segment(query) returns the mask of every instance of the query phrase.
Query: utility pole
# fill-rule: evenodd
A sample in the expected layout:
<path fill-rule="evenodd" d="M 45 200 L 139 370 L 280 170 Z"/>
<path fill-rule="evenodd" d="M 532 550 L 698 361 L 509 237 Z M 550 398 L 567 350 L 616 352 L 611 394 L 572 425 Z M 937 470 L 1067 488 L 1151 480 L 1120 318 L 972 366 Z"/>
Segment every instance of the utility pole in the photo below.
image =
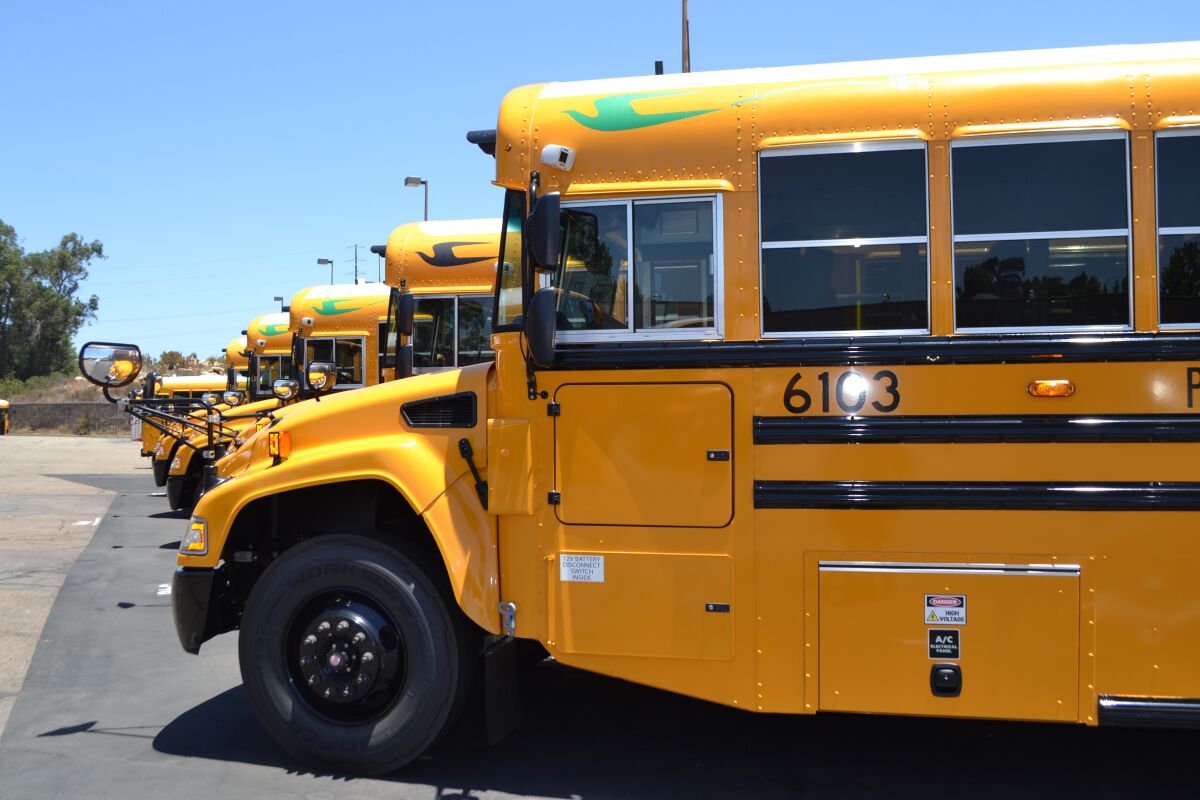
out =
<path fill-rule="evenodd" d="M 682 0 L 682 72 L 686 73 L 690 72 L 690 42 L 688 12 L 688 0 Z"/>
<path fill-rule="evenodd" d="M 354 284 L 358 285 L 357 284 L 358 280 L 358 246 L 356 243 L 354 246 Z"/>

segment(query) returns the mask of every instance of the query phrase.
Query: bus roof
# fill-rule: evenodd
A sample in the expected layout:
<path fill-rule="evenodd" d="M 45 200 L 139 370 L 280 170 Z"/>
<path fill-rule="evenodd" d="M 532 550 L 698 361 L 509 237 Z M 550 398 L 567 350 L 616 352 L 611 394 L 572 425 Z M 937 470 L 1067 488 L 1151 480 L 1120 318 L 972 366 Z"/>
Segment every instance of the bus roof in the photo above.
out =
<path fill-rule="evenodd" d="M 387 320 L 391 287 L 382 283 L 361 284 L 344 284 L 320 285 L 303 289 L 293 297 L 290 307 L 290 325 L 293 330 L 300 331 L 305 337 L 355 333 L 374 334 L 380 321 Z M 312 319 L 312 327 L 301 324 L 304 319 Z"/>
<path fill-rule="evenodd" d="M 495 282 L 495 264 L 499 254 L 500 219 L 460 220 L 412 222 L 398 227 L 389 236 L 386 251 L 386 283 L 398 287 L 403 279 L 405 288 L 417 294 L 491 292 Z"/>
<path fill-rule="evenodd" d="M 244 369 L 248 368 L 248 359 L 245 353 L 247 344 L 246 337 L 242 336 L 231 340 L 225 348 L 226 368 L 230 370 Z"/>
<path fill-rule="evenodd" d="M 577 152 L 570 173 L 546 165 L 540 168 L 543 188 L 593 195 L 680 190 L 706 191 L 755 190 L 755 153 L 767 147 L 881 138 L 943 140 L 976 134 L 1101 127 L 1150 130 L 1177 124 L 1197 124 L 1195 85 L 1200 72 L 1200 42 L 1006 52 L 678 74 L 531 85 L 512 90 L 502 104 L 497 135 L 497 184 L 514 188 L 526 187 L 529 169 L 542 163 L 542 149 L 551 144 L 573 148 Z"/>
<path fill-rule="evenodd" d="M 292 337 L 288 312 L 274 312 L 253 318 L 247 327 L 246 345 L 249 352 L 260 355 L 277 355 L 291 353 Z"/>

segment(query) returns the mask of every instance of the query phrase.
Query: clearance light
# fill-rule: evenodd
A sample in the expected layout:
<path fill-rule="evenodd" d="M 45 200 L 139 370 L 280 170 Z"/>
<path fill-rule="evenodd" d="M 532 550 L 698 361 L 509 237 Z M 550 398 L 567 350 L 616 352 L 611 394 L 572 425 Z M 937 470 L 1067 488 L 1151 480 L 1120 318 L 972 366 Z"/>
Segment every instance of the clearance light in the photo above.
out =
<path fill-rule="evenodd" d="M 186 534 L 180 544 L 180 552 L 189 555 L 205 555 L 207 551 L 207 523 L 205 519 L 197 517 L 192 517 Z"/>
<path fill-rule="evenodd" d="M 182 469 L 182 455 L 176 455 L 172 460 L 170 466 L 170 471 L 174 472 Z"/>
<path fill-rule="evenodd" d="M 290 432 L 284 431 L 270 431 L 268 434 L 268 455 L 277 459 L 283 459 L 289 457 L 291 453 L 291 445 Z"/>
<path fill-rule="evenodd" d="M 1028 393 L 1035 397 L 1068 397 L 1073 395 L 1076 389 L 1075 384 L 1069 380 L 1036 380 L 1029 383 L 1027 389 Z"/>

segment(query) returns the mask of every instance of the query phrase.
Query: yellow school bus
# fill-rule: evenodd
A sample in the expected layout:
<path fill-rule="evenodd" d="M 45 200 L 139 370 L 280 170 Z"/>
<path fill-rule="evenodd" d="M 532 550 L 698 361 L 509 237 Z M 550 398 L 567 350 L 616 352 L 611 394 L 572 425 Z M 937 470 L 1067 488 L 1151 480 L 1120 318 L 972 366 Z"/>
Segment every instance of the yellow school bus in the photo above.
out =
<path fill-rule="evenodd" d="M 247 365 L 250 381 L 250 403 L 243 406 L 217 406 L 222 417 L 220 436 L 223 442 L 233 439 L 267 413 L 310 394 L 299 386 L 299 371 L 293 367 L 321 360 L 337 364 L 337 391 L 358 388 L 378 382 L 378 330 L 387 324 L 390 290 L 385 284 L 335 285 L 313 286 L 296 294 L 288 311 L 256 317 L 247 328 Z M 171 451 L 166 482 L 168 502 L 172 509 L 191 507 L 202 478 L 199 454 L 211 446 L 205 430 L 190 430 L 188 434 L 189 447 L 176 442 Z M 285 399 L 277 395 L 276 386 L 278 382 L 296 382 Z"/>
<path fill-rule="evenodd" d="M 193 653 L 207 637 L 238 627 L 242 678 L 263 725 L 290 753 L 319 768 L 369 772 L 391 770 L 418 756 L 451 721 L 477 668 L 490 672 L 514 638 L 537 640 L 561 663 L 751 711 L 804 714 L 832 711 L 1112 724 L 1188 724 L 1200 721 L 1199 619 L 1186 600 L 1200 552 L 1187 536 L 1200 502 L 1192 464 L 1199 450 L 1200 276 L 1200 44 L 1192 43 L 961 56 L 549 84 L 518 88 L 504 99 L 495 136 L 472 136 L 496 155 L 496 184 L 507 189 L 492 339 L 495 360 L 328 399 L 282 418 L 236 472 L 200 500 L 182 543 L 172 597 L 181 641 Z"/>
<path fill-rule="evenodd" d="M 10 412 L 10 405 L 9 401 L 0 399 L 0 435 L 5 435 L 9 432 L 10 424 L 9 414 Z"/>
<path fill-rule="evenodd" d="M 238 420 L 223 421 L 218 429 L 223 440 L 260 414 L 280 407 L 271 390 L 272 382 L 281 377 L 290 377 L 292 336 L 287 312 L 275 312 L 253 317 L 242 336 L 230 341 L 226 348 L 227 374 L 222 387 L 211 389 L 210 404 L 220 414 L 236 407 Z M 199 424 L 191 425 L 173 422 L 165 426 L 173 433 L 162 435 L 153 448 L 154 475 L 157 485 L 167 487 L 168 501 L 174 510 L 191 504 L 193 487 L 188 492 L 178 480 L 171 486 L 169 478 L 178 461 L 191 456 L 197 445 L 204 451 L 208 436 Z M 194 418 L 204 416 L 204 411 L 190 415 Z"/>
<path fill-rule="evenodd" d="M 396 289 L 410 292 L 414 298 L 413 332 L 411 336 L 413 371 L 419 373 L 451 368 L 494 360 L 490 344 L 492 295 L 494 291 L 500 220 L 495 219 L 414 222 L 399 226 L 391 233 L 386 246 L 386 282 Z"/>
<path fill-rule="evenodd" d="M 143 397 L 180 400 L 180 404 L 165 407 L 181 413 L 187 413 L 188 407 L 187 400 L 200 400 L 206 397 L 219 397 L 226 388 L 228 377 L 214 373 L 194 376 L 159 376 L 150 372 L 143 382 Z M 157 486 L 162 486 L 165 479 L 166 456 L 163 449 L 166 445 L 163 431 L 153 425 L 143 423 L 141 454 L 152 458 Z"/>

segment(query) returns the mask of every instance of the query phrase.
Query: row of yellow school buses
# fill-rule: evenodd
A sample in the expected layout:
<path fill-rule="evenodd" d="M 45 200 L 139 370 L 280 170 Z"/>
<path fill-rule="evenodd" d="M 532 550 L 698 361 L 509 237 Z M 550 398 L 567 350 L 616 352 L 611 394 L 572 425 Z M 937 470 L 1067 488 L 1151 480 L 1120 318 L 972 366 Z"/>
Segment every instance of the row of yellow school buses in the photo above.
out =
<path fill-rule="evenodd" d="M 563 663 L 753 711 L 810 713 L 826 710 L 1112 724 L 1200 723 L 1200 599 L 1196 598 L 1200 365 L 1200 44 L 1187 43 L 992 54 L 546 84 L 515 89 L 502 102 L 497 129 L 467 135 L 496 160 L 495 184 L 505 188 L 487 346 L 467 347 L 481 362 L 457 367 L 336 394 L 328 385 L 367 383 L 368 347 L 339 349 L 341 333 L 316 335 L 320 298 L 296 297 L 287 328 L 313 344 L 269 354 L 266 329 L 248 332 L 249 389 L 319 396 L 253 416 L 208 471 L 180 550 L 173 591 L 176 625 L 185 650 L 237 628 L 243 681 L 263 725 L 294 755 L 315 767 L 362 772 L 392 771 L 418 756 L 456 719 L 473 681 L 487 678 L 489 723 L 504 730 L 514 641 L 534 641 Z M 379 376 L 421 352 L 421 318 L 400 280 L 395 283 Z M 413 252 L 461 257 L 458 233 Z M 82 360 L 101 376 L 119 356 L 99 346 Z M 299 378 L 278 379 L 266 358 L 291 356 Z M 204 424 L 224 429 L 237 414 L 205 409 Z"/>
<path fill-rule="evenodd" d="M 159 403 L 159 413 L 142 413 L 142 455 L 152 458 L 156 485 L 165 486 L 169 504 L 173 510 L 191 508 L 203 487 L 204 452 L 216 457 L 239 446 L 247 433 L 253 433 L 271 411 L 313 397 L 314 391 L 299 378 L 306 364 L 331 363 L 335 375 L 327 390 L 339 392 L 373 386 L 396 378 L 396 357 L 407 342 L 405 375 L 447 369 L 491 360 L 490 329 L 493 279 L 499 236 L 498 219 L 412 223 L 398 227 L 382 250 L 386 252 L 387 275 L 384 283 L 318 285 L 299 291 L 284 311 L 254 316 L 241 336 L 227 344 L 225 375 L 169 376 L 145 375 L 138 390 L 141 396 L 174 401 Z M 401 288 L 413 298 L 412 329 L 399 338 L 392 323 Z M 188 402 L 201 409 L 206 401 L 221 418 L 210 431 L 205 413 L 190 409 Z"/>

